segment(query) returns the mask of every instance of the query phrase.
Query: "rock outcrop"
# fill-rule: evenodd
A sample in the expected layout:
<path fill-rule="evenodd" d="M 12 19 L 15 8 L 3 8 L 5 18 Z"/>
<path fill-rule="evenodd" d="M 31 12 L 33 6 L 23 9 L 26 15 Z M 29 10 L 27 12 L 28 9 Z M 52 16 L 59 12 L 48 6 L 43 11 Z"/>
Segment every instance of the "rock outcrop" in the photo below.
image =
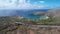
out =
<path fill-rule="evenodd" d="M 45 15 L 45 12 L 31 12 L 30 14 L 41 16 Z"/>

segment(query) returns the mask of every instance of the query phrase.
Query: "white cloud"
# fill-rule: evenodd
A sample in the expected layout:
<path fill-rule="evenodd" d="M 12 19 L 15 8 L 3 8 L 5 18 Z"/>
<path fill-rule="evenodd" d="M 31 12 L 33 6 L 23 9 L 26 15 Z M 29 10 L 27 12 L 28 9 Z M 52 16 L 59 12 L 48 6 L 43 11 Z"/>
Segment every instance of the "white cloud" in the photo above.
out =
<path fill-rule="evenodd" d="M 12 0 L 11 4 L 9 1 L 11 0 L 0 0 L 0 10 L 1 8 L 10 9 L 34 9 L 39 8 L 37 9 L 44 8 L 44 5 L 37 5 L 36 2 L 34 4 L 30 4 L 30 0 L 29 0 L 27 4 L 26 1 L 27 0 L 20 0 L 18 5 L 16 4 L 17 0 Z M 44 1 L 40 1 L 40 3 L 44 3 Z"/>
<path fill-rule="evenodd" d="M 45 1 L 40 1 L 40 3 L 45 3 Z"/>

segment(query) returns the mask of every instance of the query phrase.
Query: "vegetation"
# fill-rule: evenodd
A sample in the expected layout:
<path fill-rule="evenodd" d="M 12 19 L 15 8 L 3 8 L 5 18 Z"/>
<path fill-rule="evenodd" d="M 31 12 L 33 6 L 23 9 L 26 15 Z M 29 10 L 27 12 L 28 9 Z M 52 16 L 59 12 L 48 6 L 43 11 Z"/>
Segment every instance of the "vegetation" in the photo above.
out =
<path fill-rule="evenodd" d="M 53 29 L 50 27 L 46 27 L 46 30 L 50 30 L 49 31 Z"/>
<path fill-rule="evenodd" d="M 28 19 L 22 18 L 24 19 L 19 19 L 16 17 L 0 17 L 0 31 L 5 30 L 6 32 L 11 31 L 17 30 L 18 28 L 18 26 L 16 25 L 14 25 L 15 22 L 20 22 L 25 23 L 26 26 L 28 26 L 26 24 L 29 23 L 36 24 L 40 23 L 38 24 L 47 24 L 45 23 L 49 24 L 50 22 L 54 22 L 55 19 L 50 18 L 46 20 L 34 19 Z M 12 24 L 12 23 L 13 23 L 13 24 Z"/>
<path fill-rule="evenodd" d="M 41 19 L 43 20 L 39 19 L 29 19 L 25 18 L 19 19 L 18 16 L 8 17 L 0 17 L 0 31 L 4 31 L 3 30 L 7 32 L 9 31 L 13 31 L 18 29 L 18 27 L 20 24 L 17 25 L 14 23 L 19 22 L 24 23 L 25 25 L 26 26 L 29 26 L 27 25 L 26 25 L 27 23 L 36 24 L 42 24 L 46 25 L 49 24 L 47 25 L 52 24 L 52 25 L 55 24 L 60 24 L 60 17 L 59 13 L 60 15 L 60 10 L 54 10 L 56 11 L 51 12 L 53 11 L 47 13 L 49 17 L 48 19 Z M 48 27 L 45 29 L 50 31 L 52 28 Z M 44 28 L 42 27 L 38 28 L 42 30 Z M 26 29 L 27 27 L 25 29 L 26 32 L 28 30 Z M 13 24 L 12 25 L 12 23 L 13 23 Z M 15 24 L 15 25 L 14 26 L 14 24 Z"/>
<path fill-rule="evenodd" d="M 4 31 L 3 30 L 7 32 L 9 31 L 13 31 L 17 29 L 18 27 L 17 26 L 12 24 L 13 23 L 17 22 L 16 21 L 15 19 L 17 18 L 9 17 L 0 17 L 0 31 Z"/>
<path fill-rule="evenodd" d="M 43 20 L 39 19 L 29 19 L 25 18 L 19 19 L 18 16 L 10 17 L 0 17 L 0 32 L 1 30 L 12 31 L 18 29 L 18 26 L 14 25 L 13 27 L 13 25 L 11 26 L 12 23 L 19 22 L 24 23 L 26 26 L 27 23 L 36 24 L 46 24 L 44 25 L 48 24 L 60 24 L 60 20 L 59 19 L 60 17 L 58 18 L 59 17 L 55 18 L 57 17 L 53 18 L 54 17 L 49 14 L 49 19 L 41 19 Z M 49 30 L 52 28 L 47 28 Z M 59 23 L 57 23 L 57 22 L 58 22 Z"/>
<path fill-rule="evenodd" d="M 23 18 L 25 19 L 20 20 L 20 22 L 28 22 L 36 24 L 40 23 L 38 24 L 55 24 L 56 20 L 55 18 L 43 19 L 42 20 L 38 19 L 27 19 Z"/>

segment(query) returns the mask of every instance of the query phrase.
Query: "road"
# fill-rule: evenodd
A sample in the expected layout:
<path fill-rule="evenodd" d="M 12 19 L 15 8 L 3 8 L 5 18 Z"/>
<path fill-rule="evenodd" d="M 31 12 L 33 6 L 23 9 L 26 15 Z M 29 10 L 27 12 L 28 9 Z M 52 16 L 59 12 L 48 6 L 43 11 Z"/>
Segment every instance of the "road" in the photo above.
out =
<path fill-rule="evenodd" d="M 60 26 L 56 25 L 30 25 L 28 26 L 33 26 L 44 27 L 60 27 Z"/>

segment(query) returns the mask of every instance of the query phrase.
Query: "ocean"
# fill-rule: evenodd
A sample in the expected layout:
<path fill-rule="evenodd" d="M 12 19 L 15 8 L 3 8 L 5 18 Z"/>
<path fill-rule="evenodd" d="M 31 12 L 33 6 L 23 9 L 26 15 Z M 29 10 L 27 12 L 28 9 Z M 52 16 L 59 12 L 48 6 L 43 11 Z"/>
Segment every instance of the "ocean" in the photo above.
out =
<path fill-rule="evenodd" d="M 40 19 L 47 17 L 45 16 L 41 16 L 30 14 L 30 12 L 46 12 L 51 9 L 45 9 L 39 10 L 40 9 L 36 10 L 24 10 L 26 11 L 22 10 L 17 10 L 16 12 L 18 13 L 15 15 L 22 16 L 25 18 L 37 19 L 39 19 L 42 18 Z"/>
<path fill-rule="evenodd" d="M 46 12 L 51 9 L 35 9 L 33 10 L 0 10 L 0 17 L 11 16 L 24 16 L 22 17 L 27 18 L 38 19 L 42 17 L 43 16 L 39 16 L 30 14 L 30 12 Z"/>

